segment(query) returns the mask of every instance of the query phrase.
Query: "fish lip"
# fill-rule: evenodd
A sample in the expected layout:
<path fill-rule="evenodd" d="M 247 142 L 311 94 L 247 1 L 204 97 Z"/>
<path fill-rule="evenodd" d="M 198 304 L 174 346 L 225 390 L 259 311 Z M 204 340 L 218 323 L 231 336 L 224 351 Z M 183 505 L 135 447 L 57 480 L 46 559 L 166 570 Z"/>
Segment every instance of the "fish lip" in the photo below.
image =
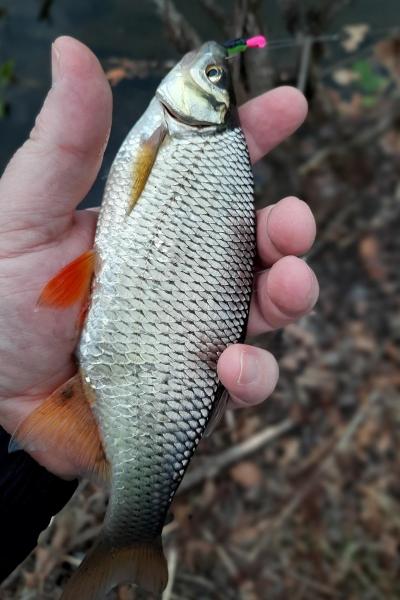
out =
<path fill-rule="evenodd" d="M 216 127 L 220 128 L 221 124 L 210 123 L 206 121 L 202 122 L 188 117 L 185 118 L 183 115 L 176 111 L 162 98 L 158 95 L 158 99 L 165 112 L 179 123 L 200 129 L 208 127 Z"/>

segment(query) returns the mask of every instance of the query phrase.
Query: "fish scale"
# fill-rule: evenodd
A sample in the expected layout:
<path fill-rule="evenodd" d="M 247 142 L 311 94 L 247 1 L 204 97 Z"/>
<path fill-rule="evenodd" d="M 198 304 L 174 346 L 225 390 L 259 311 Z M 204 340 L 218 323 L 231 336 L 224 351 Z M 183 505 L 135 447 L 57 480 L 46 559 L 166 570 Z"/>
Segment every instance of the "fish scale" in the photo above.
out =
<path fill-rule="evenodd" d="M 119 545 L 126 540 L 147 541 L 160 534 L 169 505 L 211 414 L 219 384 L 215 368 L 218 358 L 225 347 L 241 338 L 247 318 L 253 273 L 254 251 L 254 216 L 252 175 L 243 133 L 238 125 L 200 135 L 196 132 L 180 137 L 166 136 L 139 201 L 129 217 L 126 210 L 132 183 L 132 165 L 140 144 L 140 123 L 131 132 L 116 158 L 107 185 L 95 244 L 101 267 L 97 273 L 91 308 L 82 336 L 79 351 L 81 368 L 87 381 L 96 392 L 95 410 L 112 470 L 111 500 L 105 527 Z"/>

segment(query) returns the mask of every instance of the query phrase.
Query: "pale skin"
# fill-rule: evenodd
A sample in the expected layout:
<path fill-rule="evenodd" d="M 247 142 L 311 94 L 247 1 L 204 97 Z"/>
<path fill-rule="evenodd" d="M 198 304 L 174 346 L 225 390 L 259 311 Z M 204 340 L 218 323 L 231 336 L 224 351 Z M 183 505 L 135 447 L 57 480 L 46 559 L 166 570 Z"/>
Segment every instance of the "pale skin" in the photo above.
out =
<path fill-rule="evenodd" d="M 20 422 L 76 370 L 73 353 L 79 335 L 75 325 L 79 306 L 63 311 L 35 308 L 41 288 L 59 269 L 92 246 L 97 218 L 96 210 L 75 210 L 91 187 L 99 170 L 111 125 L 112 98 L 109 86 L 99 62 L 88 48 L 72 38 L 62 37 L 53 43 L 52 60 L 53 84 L 29 138 L 11 160 L 0 181 L 0 424 L 11 434 Z M 318 296 L 318 282 L 313 272 L 300 257 L 310 249 L 315 237 L 315 222 L 307 205 L 296 197 L 287 197 L 257 213 L 257 243 L 259 262 L 263 267 L 256 275 L 247 334 L 263 333 L 287 325 L 313 309 Z M 301 93 L 291 87 L 280 87 L 250 101 L 240 108 L 240 115 L 253 163 L 258 160 L 298 128 L 306 117 L 307 105 Z M 221 380 L 230 392 L 234 406 L 249 406 L 261 402 L 271 394 L 278 380 L 278 365 L 270 352 L 245 344 L 228 347 L 219 359 L 218 372 Z M 69 478 L 77 475 L 76 466 L 56 452 L 37 452 L 33 455 L 43 465 L 58 475 Z"/>

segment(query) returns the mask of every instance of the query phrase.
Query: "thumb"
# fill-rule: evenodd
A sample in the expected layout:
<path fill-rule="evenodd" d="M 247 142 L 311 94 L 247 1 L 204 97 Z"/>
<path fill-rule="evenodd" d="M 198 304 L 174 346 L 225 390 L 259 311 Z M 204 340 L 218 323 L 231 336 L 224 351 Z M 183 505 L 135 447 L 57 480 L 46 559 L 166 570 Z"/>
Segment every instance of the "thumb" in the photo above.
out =
<path fill-rule="evenodd" d="M 40 238 L 43 243 L 43 228 L 47 227 L 53 236 L 70 221 L 72 212 L 91 187 L 99 169 L 110 129 L 112 104 L 111 91 L 99 61 L 88 48 L 73 38 L 61 37 L 54 42 L 52 49 L 52 71 L 53 83 L 29 138 L 13 157 L 0 180 L 0 233 L 5 234 L 33 228 L 40 231 Z"/>

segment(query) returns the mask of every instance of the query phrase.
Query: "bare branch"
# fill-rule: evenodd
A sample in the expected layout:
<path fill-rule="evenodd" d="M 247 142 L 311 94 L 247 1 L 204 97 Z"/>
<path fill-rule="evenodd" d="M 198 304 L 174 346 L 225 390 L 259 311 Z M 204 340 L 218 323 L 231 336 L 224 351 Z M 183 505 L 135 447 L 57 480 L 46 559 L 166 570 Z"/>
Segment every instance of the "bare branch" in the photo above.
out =
<path fill-rule="evenodd" d="M 210 16 L 226 35 L 230 35 L 229 21 L 225 12 L 214 0 L 199 0 L 200 3 Z"/>
<path fill-rule="evenodd" d="M 290 420 L 286 420 L 276 425 L 267 427 L 254 435 L 247 440 L 232 447 L 220 454 L 207 459 L 198 467 L 191 472 L 187 473 L 180 486 L 178 493 L 184 492 L 197 485 L 206 479 L 210 479 L 215 477 L 223 470 L 253 453 L 290 430 L 294 427 L 294 422 Z"/>
<path fill-rule="evenodd" d="M 301 58 L 299 73 L 298 77 L 297 86 L 300 91 L 304 92 L 306 87 L 309 70 L 310 65 L 311 53 L 313 42 L 313 38 L 310 36 L 306 36 L 303 40 L 303 44 Z"/>
<path fill-rule="evenodd" d="M 249 95 L 254 96 L 272 87 L 273 83 L 273 70 L 270 64 L 269 53 L 266 51 L 258 51 L 256 52 L 248 52 L 238 58 L 234 70 L 234 78 L 239 102 L 247 99 Z M 263 21 L 261 13 L 262 2 L 259 0 L 236 0 L 234 11 L 233 37 L 243 37 L 252 36 L 263 32 Z M 243 91 L 243 84 L 246 91 Z"/>
<path fill-rule="evenodd" d="M 178 10 L 172 0 L 153 0 L 154 5 L 155 5 L 162 20 L 166 28 L 167 37 L 180 53 L 185 53 L 201 45 L 202 42 L 200 37 L 195 30 Z"/>
<path fill-rule="evenodd" d="M 168 565 L 168 569 L 169 577 L 167 586 L 164 591 L 162 595 L 162 600 L 171 600 L 175 579 L 178 562 L 178 553 L 177 548 L 173 546 L 167 554 Z"/>

